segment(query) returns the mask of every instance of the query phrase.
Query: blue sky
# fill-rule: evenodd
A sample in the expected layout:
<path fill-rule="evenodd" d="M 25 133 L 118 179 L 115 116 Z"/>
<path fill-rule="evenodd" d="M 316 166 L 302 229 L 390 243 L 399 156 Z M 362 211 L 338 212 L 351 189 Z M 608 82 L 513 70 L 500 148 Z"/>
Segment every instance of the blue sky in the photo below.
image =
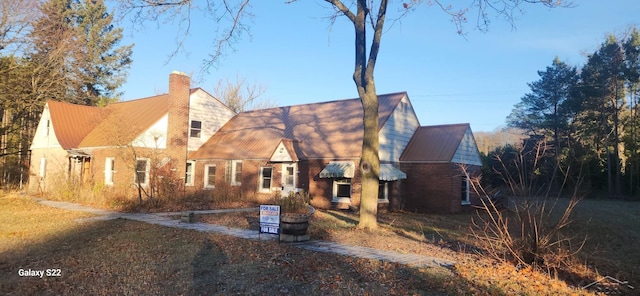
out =
<path fill-rule="evenodd" d="M 422 125 L 430 125 L 469 122 L 474 131 L 491 131 L 502 126 L 513 107 L 529 89 L 527 83 L 539 80 L 537 72 L 548 67 L 556 56 L 570 65 L 579 66 L 586 61 L 585 55 L 596 50 L 610 32 L 621 36 L 629 26 L 639 24 L 640 4 L 635 0 L 576 0 L 574 8 L 549 9 L 539 5 L 525 5 L 523 14 L 516 13 L 515 28 L 502 19 L 494 18 L 487 32 L 479 32 L 474 26 L 474 15 L 470 13 L 470 21 L 465 27 L 466 36 L 459 36 L 454 25 L 447 16 L 435 6 L 422 6 L 385 31 L 375 74 L 377 93 L 407 91 Z M 133 61 L 127 81 L 122 88 L 124 101 L 167 92 L 168 75 L 175 70 L 195 75 L 194 85 L 212 92 L 219 79 L 243 77 L 249 82 L 266 85 L 264 97 L 282 106 L 358 97 L 353 80 L 353 28 L 341 18 L 331 27 L 325 17 L 330 13 L 323 1 L 299 1 L 288 5 L 281 1 L 254 1 L 251 37 L 246 35 L 234 45 L 235 51 L 227 54 L 218 68 L 211 68 L 208 74 L 201 75 L 202 62 L 212 50 L 212 39 L 217 24 L 195 13 L 184 51 L 169 59 L 176 47 L 177 23 L 148 24 L 144 29 L 133 30 L 127 22 L 120 24 L 125 30 L 124 44 L 135 43 Z M 392 5 L 389 10 L 393 13 L 400 9 Z"/>

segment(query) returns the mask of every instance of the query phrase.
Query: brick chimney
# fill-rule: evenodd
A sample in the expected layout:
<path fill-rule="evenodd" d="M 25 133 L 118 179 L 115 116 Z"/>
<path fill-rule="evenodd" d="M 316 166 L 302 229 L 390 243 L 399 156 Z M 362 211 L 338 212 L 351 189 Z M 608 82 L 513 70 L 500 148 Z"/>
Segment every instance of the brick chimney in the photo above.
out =
<path fill-rule="evenodd" d="M 170 74 L 169 80 L 168 105 L 168 120 L 167 143 L 167 155 L 171 160 L 172 168 L 175 169 L 176 177 L 183 178 L 185 174 L 188 143 L 189 118 L 190 96 L 190 77 L 183 73 L 175 71 Z"/>

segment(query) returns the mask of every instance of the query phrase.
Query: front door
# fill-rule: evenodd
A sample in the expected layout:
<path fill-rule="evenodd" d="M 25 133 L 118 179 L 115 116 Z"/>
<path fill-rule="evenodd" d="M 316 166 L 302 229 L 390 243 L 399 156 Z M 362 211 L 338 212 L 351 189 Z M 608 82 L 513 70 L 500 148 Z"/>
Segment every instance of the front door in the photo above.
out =
<path fill-rule="evenodd" d="M 290 191 L 291 192 L 295 192 L 296 186 L 296 164 L 294 163 L 289 164 L 283 163 L 282 166 L 282 187 L 283 195 L 288 195 Z"/>

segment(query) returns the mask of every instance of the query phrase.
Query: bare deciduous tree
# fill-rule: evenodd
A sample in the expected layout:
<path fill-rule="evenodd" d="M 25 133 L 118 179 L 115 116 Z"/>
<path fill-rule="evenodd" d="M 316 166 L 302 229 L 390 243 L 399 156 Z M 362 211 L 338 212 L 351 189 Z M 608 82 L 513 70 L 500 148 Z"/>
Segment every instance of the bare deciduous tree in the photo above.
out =
<path fill-rule="evenodd" d="M 226 105 L 232 110 L 237 113 L 249 110 L 260 109 L 274 107 L 277 105 L 272 101 L 261 97 L 266 91 L 266 85 L 254 83 L 248 83 L 246 78 L 237 75 L 235 81 L 228 79 L 223 79 L 219 80 L 214 90 L 214 96 Z"/>
<path fill-rule="evenodd" d="M 23 0 L 19 1 L 11 0 L 0 0 L 0 52 L 3 51 L 16 52 L 22 50 L 27 43 L 26 34 L 27 36 L 31 28 L 31 21 L 36 18 L 38 12 L 37 8 L 38 0 Z"/>
<path fill-rule="evenodd" d="M 355 60 L 353 77 L 356 88 L 363 105 L 364 130 L 360 168 L 362 175 L 362 188 L 360 206 L 360 217 L 358 228 L 369 229 L 377 229 L 378 183 L 380 165 L 378 152 L 379 148 L 378 131 L 378 99 L 375 87 L 374 71 L 379 52 L 389 5 L 392 4 L 394 8 L 391 13 L 397 12 L 396 20 L 411 12 L 417 5 L 435 5 L 451 16 L 459 34 L 463 27 L 472 8 L 477 11 L 476 26 L 485 31 L 494 12 L 513 24 L 513 14 L 519 11 L 523 3 L 537 3 L 550 7 L 567 6 L 563 0 L 474 0 L 468 5 L 457 7 L 440 0 L 428 1 L 420 0 L 396 1 L 382 0 L 378 1 L 372 0 L 325 0 L 333 10 L 331 21 L 343 16 L 353 25 L 355 36 Z M 213 36 L 214 47 L 209 59 L 203 66 L 207 68 L 215 65 L 228 49 L 233 50 L 233 43 L 244 32 L 248 32 L 249 28 L 244 21 L 246 17 L 251 17 L 249 0 L 207 0 L 203 6 L 197 6 L 190 0 L 119 0 L 125 10 L 134 14 L 135 20 L 143 22 L 147 20 L 157 21 L 161 15 L 168 18 L 180 17 L 188 32 L 190 24 L 190 13 L 192 9 L 208 11 L 218 26 L 226 20 L 227 27 Z M 296 2 L 296 0 L 289 0 L 284 3 Z M 180 41 L 178 47 L 183 46 Z"/>

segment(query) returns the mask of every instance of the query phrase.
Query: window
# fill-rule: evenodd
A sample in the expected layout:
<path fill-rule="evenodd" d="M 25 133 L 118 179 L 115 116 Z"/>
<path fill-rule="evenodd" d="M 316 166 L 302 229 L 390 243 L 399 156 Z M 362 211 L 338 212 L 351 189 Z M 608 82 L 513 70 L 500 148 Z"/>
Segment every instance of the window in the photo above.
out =
<path fill-rule="evenodd" d="M 207 165 L 205 166 L 204 183 L 204 187 L 207 188 L 215 188 L 215 182 L 216 166 L 214 165 Z"/>
<path fill-rule="evenodd" d="M 147 186 L 149 181 L 149 159 L 136 159 L 134 183 L 137 185 L 146 186 Z"/>
<path fill-rule="evenodd" d="M 185 178 L 185 185 L 189 186 L 193 186 L 194 184 L 194 180 L 193 176 L 194 174 L 195 162 L 193 161 L 189 161 L 186 163 Z"/>
<path fill-rule="evenodd" d="M 381 181 L 379 183 L 378 198 L 379 202 L 388 202 L 388 188 L 389 182 Z"/>
<path fill-rule="evenodd" d="M 288 186 L 294 186 L 294 180 L 295 180 L 294 176 L 295 170 L 294 166 L 289 166 L 285 167 L 285 179 L 284 177 L 285 185 Z"/>
<path fill-rule="evenodd" d="M 470 204 L 469 193 L 469 180 L 468 176 L 462 176 L 461 187 L 461 203 L 464 204 Z"/>
<path fill-rule="evenodd" d="M 45 136 L 49 136 L 50 130 L 50 120 L 47 120 L 46 123 L 46 128 L 44 136 L 47 137 Z"/>
<path fill-rule="evenodd" d="M 242 177 L 242 161 L 240 160 L 235 160 L 231 162 L 232 166 L 231 167 L 231 185 L 235 186 L 239 186 L 241 185 Z"/>
<path fill-rule="evenodd" d="M 333 183 L 333 202 L 345 202 L 350 203 L 351 191 L 351 179 L 338 179 L 340 180 L 335 180 Z"/>
<path fill-rule="evenodd" d="M 41 158 L 39 172 L 39 177 L 44 178 L 46 175 L 46 158 Z"/>
<path fill-rule="evenodd" d="M 114 169 L 115 162 L 115 158 L 111 157 L 107 157 L 105 161 L 105 169 L 104 173 L 105 173 L 104 181 L 105 185 L 113 185 L 114 183 L 114 179 L 115 167 Z"/>
<path fill-rule="evenodd" d="M 201 137 L 202 127 L 202 123 L 203 122 L 199 121 L 192 120 L 190 123 L 190 137 L 196 138 L 200 138 Z"/>
<path fill-rule="evenodd" d="M 264 167 L 260 168 L 260 178 L 259 191 L 262 192 L 270 192 L 272 183 L 272 176 L 273 168 L 271 167 Z"/>

